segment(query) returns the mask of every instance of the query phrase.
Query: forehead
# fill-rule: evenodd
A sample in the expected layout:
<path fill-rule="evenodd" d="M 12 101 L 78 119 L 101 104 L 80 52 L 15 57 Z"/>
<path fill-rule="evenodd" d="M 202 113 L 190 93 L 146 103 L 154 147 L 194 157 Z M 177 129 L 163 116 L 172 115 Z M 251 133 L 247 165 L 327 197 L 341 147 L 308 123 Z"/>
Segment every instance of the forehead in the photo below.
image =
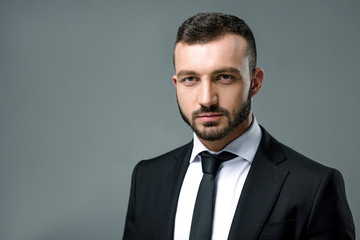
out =
<path fill-rule="evenodd" d="M 181 70 L 185 70 L 197 68 L 202 68 L 227 67 L 239 68 L 244 64 L 248 65 L 247 56 L 247 42 L 242 36 L 234 34 L 226 34 L 220 38 L 210 42 L 202 44 L 189 44 L 182 42 L 177 43 L 175 47 L 174 54 L 174 58 L 175 68 L 177 72 Z"/>

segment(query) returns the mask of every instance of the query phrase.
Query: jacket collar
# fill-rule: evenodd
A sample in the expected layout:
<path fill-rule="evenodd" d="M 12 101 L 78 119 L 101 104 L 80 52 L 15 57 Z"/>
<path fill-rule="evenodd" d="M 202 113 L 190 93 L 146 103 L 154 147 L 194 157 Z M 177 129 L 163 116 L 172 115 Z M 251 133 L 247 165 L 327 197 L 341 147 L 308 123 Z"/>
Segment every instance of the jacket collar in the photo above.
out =
<path fill-rule="evenodd" d="M 286 178 L 289 172 L 276 165 L 286 160 L 285 154 L 276 140 L 262 128 L 262 138 L 257 152 L 244 185 L 238 205 L 233 220 L 228 239 L 240 239 L 244 240 L 257 239 L 274 205 Z"/>

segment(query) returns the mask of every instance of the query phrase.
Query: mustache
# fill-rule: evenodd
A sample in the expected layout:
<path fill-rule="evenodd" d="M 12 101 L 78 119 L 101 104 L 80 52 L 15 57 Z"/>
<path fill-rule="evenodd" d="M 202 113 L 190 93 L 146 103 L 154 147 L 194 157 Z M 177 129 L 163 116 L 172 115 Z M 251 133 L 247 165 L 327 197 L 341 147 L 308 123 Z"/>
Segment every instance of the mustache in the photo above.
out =
<path fill-rule="evenodd" d="M 204 106 L 201 106 L 201 108 L 193 112 L 192 115 L 193 121 L 198 115 L 202 114 L 207 113 L 221 113 L 225 115 L 225 116 L 229 118 L 230 116 L 230 114 L 228 110 L 224 108 L 220 107 L 216 105 L 212 105 L 208 107 Z"/>

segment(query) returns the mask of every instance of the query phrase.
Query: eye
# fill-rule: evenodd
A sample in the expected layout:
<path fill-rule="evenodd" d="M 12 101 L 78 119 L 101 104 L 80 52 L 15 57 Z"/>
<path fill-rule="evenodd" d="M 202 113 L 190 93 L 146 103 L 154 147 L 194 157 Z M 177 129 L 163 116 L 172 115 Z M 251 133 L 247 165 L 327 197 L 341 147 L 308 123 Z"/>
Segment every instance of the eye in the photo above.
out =
<path fill-rule="evenodd" d="M 185 85 L 190 86 L 195 85 L 197 83 L 198 79 L 195 77 L 190 76 L 188 77 L 183 78 L 181 82 L 183 82 Z"/>
<path fill-rule="evenodd" d="M 225 83 L 229 83 L 234 80 L 234 76 L 227 74 L 221 74 L 223 75 L 219 75 L 217 78 L 217 80 Z"/>

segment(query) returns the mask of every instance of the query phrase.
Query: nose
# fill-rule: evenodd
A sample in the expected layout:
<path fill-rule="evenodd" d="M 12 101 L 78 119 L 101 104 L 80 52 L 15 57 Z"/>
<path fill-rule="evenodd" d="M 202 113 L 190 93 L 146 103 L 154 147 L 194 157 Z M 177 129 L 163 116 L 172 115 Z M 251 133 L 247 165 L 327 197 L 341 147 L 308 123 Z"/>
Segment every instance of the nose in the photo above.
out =
<path fill-rule="evenodd" d="M 217 105 L 218 103 L 218 98 L 216 88 L 210 79 L 209 80 L 205 80 L 201 81 L 201 83 L 199 87 L 198 100 L 198 104 L 205 107 L 209 107 L 213 105 Z"/>

